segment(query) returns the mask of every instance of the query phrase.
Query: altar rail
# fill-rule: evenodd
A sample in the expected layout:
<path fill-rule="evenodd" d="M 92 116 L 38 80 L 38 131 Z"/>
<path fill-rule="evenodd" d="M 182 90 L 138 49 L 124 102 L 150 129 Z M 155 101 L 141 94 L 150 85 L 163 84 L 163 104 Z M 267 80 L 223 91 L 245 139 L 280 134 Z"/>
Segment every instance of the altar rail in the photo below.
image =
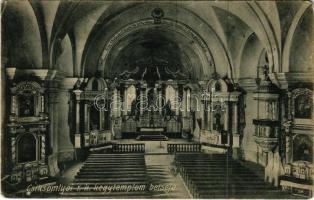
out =
<path fill-rule="evenodd" d="M 201 144 L 167 144 L 167 149 L 168 153 L 181 152 L 200 152 L 201 150 Z"/>
<path fill-rule="evenodd" d="M 144 153 L 145 151 L 145 144 L 143 143 L 138 143 L 134 144 L 114 144 L 112 150 L 113 153 Z"/>

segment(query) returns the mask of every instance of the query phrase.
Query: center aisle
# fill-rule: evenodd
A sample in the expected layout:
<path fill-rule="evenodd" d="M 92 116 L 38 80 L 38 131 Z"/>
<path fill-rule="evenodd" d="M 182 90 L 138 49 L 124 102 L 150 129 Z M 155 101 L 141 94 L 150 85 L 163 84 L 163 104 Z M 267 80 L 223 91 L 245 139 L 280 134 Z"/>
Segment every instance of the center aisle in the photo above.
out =
<path fill-rule="evenodd" d="M 174 157 L 173 155 L 145 155 L 146 166 L 150 192 L 151 192 L 152 198 L 157 199 L 165 198 L 182 199 L 191 198 L 191 197 L 182 179 L 179 174 L 176 174 L 171 171 L 172 164 Z"/>

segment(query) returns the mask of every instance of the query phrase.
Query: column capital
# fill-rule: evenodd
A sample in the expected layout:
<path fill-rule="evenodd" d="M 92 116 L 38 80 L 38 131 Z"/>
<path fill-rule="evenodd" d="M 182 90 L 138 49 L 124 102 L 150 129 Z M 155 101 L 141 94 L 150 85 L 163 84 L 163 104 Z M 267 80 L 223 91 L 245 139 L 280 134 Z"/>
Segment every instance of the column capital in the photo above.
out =
<path fill-rule="evenodd" d="M 239 79 L 239 83 L 240 87 L 241 87 L 248 92 L 254 92 L 256 90 L 257 86 L 255 78 L 241 78 L 243 79 Z"/>
<path fill-rule="evenodd" d="M 57 70 L 45 69 L 21 69 L 10 67 L 11 68 L 6 68 L 6 73 L 9 79 L 12 80 L 19 77 L 25 77 L 25 75 L 30 75 L 34 77 L 36 77 L 43 81 L 46 80 L 51 80 L 55 78 L 57 74 Z"/>
<path fill-rule="evenodd" d="M 74 77 L 72 78 L 65 78 L 60 81 L 59 86 L 62 88 L 60 89 L 65 89 L 69 90 L 74 88 L 75 85 L 78 80 L 79 79 Z"/>
<path fill-rule="evenodd" d="M 74 95 L 75 93 L 76 101 L 80 101 L 80 96 L 83 91 L 78 89 L 74 90 L 73 91 Z"/>

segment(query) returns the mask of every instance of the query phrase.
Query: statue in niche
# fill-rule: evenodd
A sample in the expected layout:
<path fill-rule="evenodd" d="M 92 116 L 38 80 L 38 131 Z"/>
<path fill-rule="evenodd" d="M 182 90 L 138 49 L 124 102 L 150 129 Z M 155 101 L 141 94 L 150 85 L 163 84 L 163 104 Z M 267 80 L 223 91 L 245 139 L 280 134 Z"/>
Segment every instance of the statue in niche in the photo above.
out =
<path fill-rule="evenodd" d="M 164 111 L 165 113 L 165 115 L 170 116 L 174 115 L 173 114 L 173 111 L 171 109 L 171 103 L 169 98 L 167 102 L 168 103 L 166 103 Z"/>
<path fill-rule="evenodd" d="M 99 133 L 98 128 L 96 124 L 92 124 L 92 129 L 90 133 L 90 143 L 91 145 L 95 145 L 98 144 L 98 135 Z"/>
<path fill-rule="evenodd" d="M 295 100 L 295 117 L 298 118 L 310 119 L 312 114 L 312 103 L 311 98 L 310 98 L 305 95 L 299 95 Z"/>
<path fill-rule="evenodd" d="M 133 116 L 137 115 L 136 114 L 136 107 L 137 103 L 136 99 L 133 99 L 132 103 L 131 104 L 131 111 L 130 115 Z"/>
<path fill-rule="evenodd" d="M 223 130 L 221 122 L 221 117 L 220 113 L 216 113 L 214 116 L 215 120 L 214 119 L 214 124 L 213 129 L 219 132 L 221 132 Z"/>
<path fill-rule="evenodd" d="M 34 114 L 34 97 L 31 95 L 21 95 L 23 96 L 19 96 L 19 104 L 20 102 L 19 111 L 19 115 L 22 117 L 26 117 L 33 116 Z"/>

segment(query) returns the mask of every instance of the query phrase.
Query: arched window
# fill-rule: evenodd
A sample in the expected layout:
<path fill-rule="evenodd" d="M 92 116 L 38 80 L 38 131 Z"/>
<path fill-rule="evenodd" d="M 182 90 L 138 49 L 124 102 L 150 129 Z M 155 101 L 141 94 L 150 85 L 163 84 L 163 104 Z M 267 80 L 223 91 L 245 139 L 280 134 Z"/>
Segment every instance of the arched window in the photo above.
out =
<path fill-rule="evenodd" d="M 174 110 L 176 106 L 175 104 L 176 98 L 175 93 L 176 95 L 175 89 L 170 85 L 168 85 L 166 89 L 166 102 L 170 102 L 171 109 Z"/>
<path fill-rule="evenodd" d="M 126 93 L 125 102 L 126 100 L 125 104 L 126 103 L 127 112 L 130 113 L 132 109 L 132 104 L 136 98 L 136 89 L 134 85 L 132 85 L 128 87 Z"/>
<path fill-rule="evenodd" d="M 36 161 L 36 139 L 32 134 L 28 133 L 24 135 L 18 140 L 17 146 L 18 152 L 18 162 L 21 163 L 27 162 Z"/>

